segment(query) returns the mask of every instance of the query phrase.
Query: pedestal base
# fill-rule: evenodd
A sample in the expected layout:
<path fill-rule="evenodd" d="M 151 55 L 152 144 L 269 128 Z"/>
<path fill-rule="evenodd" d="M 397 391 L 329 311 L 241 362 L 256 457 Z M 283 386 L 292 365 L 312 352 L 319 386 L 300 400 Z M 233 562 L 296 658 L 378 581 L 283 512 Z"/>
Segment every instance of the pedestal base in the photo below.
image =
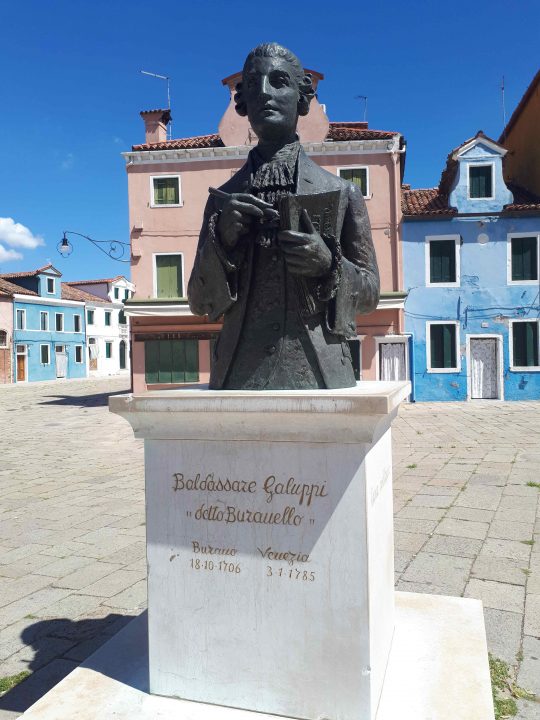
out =
<path fill-rule="evenodd" d="M 494 720 L 482 606 L 478 600 L 398 592 L 396 596 L 396 627 L 381 699 L 376 720 Z M 98 718 L 113 718 L 121 720 L 276 720 L 276 716 L 243 710 L 150 695 L 148 691 L 148 652 L 146 614 L 133 621 L 21 716 L 25 720 L 92 720 Z"/>

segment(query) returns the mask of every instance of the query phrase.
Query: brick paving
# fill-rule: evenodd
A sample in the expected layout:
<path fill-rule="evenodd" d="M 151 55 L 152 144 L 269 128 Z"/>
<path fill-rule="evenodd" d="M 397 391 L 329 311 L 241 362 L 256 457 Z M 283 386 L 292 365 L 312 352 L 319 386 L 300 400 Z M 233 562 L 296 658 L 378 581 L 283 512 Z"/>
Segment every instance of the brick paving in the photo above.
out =
<path fill-rule="evenodd" d="M 0 678 L 30 669 L 32 676 L 0 700 L 0 720 L 14 718 L 143 609 L 146 603 L 142 442 L 135 440 L 127 423 L 107 411 L 108 394 L 127 391 L 126 379 L 103 379 L 0 387 Z M 526 484 L 540 482 L 540 402 L 522 403 L 479 402 L 403 405 L 394 425 L 394 453 L 396 585 L 399 589 L 479 598 L 483 601 L 490 652 L 518 667 L 518 684 L 540 695 L 540 490 Z M 518 720 L 539 720 L 540 703 L 519 701 Z"/>

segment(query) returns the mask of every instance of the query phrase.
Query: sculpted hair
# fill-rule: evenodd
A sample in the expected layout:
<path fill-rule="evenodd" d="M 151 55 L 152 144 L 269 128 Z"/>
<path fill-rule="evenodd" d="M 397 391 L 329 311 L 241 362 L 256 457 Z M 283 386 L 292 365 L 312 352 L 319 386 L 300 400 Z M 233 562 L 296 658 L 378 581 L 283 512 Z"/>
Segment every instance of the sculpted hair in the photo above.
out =
<path fill-rule="evenodd" d="M 307 115 L 309 111 L 309 106 L 311 101 L 315 94 L 312 81 L 312 76 L 304 71 L 302 64 L 296 55 L 286 48 L 276 43 L 264 43 L 254 48 L 248 55 L 245 61 L 243 69 L 243 75 L 251 61 L 257 57 L 270 57 L 281 58 L 287 61 L 294 69 L 294 75 L 298 85 L 300 96 L 298 104 L 298 109 L 299 115 Z M 242 87 L 242 81 L 236 85 L 236 93 L 234 97 L 236 112 L 242 116 L 247 116 L 247 107 L 243 98 Z"/>

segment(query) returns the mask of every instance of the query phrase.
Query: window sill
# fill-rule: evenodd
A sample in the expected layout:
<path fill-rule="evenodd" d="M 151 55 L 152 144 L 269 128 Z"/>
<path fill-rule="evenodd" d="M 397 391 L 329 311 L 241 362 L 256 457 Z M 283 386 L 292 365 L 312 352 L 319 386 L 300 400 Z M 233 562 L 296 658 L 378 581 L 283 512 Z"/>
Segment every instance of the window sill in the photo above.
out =
<path fill-rule="evenodd" d="M 520 373 L 529 372 L 540 372 L 540 366 L 527 366 L 523 367 L 511 367 L 509 368 L 510 372 Z"/>
<path fill-rule="evenodd" d="M 431 374 L 458 374 L 462 371 L 461 370 L 460 368 L 427 368 L 427 372 Z"/>
<path fill-rule="evenodd" d="M 160 204 L 158 205 L 150 204 L 150 208 L 152 209 L 169 208 L 174 208 L 183 207 L 183 203 L 178 203 L 180 204 Z"/>
<path fill-rule="evenodd" d="M 427 282 L 426 285 L 427 288 L 459 288 L 461 287 L 460 282 L 443 282 L 439 283 L 435 282 Z"/>
<path fill-rule="evenodd" d="M 538 282 L 538 278 L 533 280 L 508 280 L 507 283 L 509 286 L 532 285 L 537 285 L 539 281 Z"/>

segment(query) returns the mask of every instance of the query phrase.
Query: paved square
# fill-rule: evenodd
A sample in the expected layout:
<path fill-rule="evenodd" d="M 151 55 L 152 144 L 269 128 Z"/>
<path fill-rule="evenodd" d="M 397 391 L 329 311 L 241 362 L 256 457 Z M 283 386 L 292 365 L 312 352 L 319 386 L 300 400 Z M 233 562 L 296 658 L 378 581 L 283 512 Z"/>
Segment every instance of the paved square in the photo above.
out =
<path fill-rule="evenodd" d="M 13 719 L 145 607 L 146 598 L 145 528 L 142 443 L 134 439 L 129 424 L 107 411 L 108 394 L 128 391 L 126 379 L 106 378 L 89 380 L 0 387 L 0 634 L 0 678 L 30 669 L 32 676 L 0 700 L 0 720 Z M 523 687 L 540 694 L 539 666 L 540 630 L 540 489 L 532 484 L 540 482 L 540 402 L 508 403 L 482 401 L 476 403 L 404 404 L 394 425 L 394 455 L 396 582 L 398 589 L 482 598 L 490 651 L 514 665 L 519 664 L 518 680 Z M 540 704 L 520 701 L 520 718 L 530 720 L 539 716 Z"/>

